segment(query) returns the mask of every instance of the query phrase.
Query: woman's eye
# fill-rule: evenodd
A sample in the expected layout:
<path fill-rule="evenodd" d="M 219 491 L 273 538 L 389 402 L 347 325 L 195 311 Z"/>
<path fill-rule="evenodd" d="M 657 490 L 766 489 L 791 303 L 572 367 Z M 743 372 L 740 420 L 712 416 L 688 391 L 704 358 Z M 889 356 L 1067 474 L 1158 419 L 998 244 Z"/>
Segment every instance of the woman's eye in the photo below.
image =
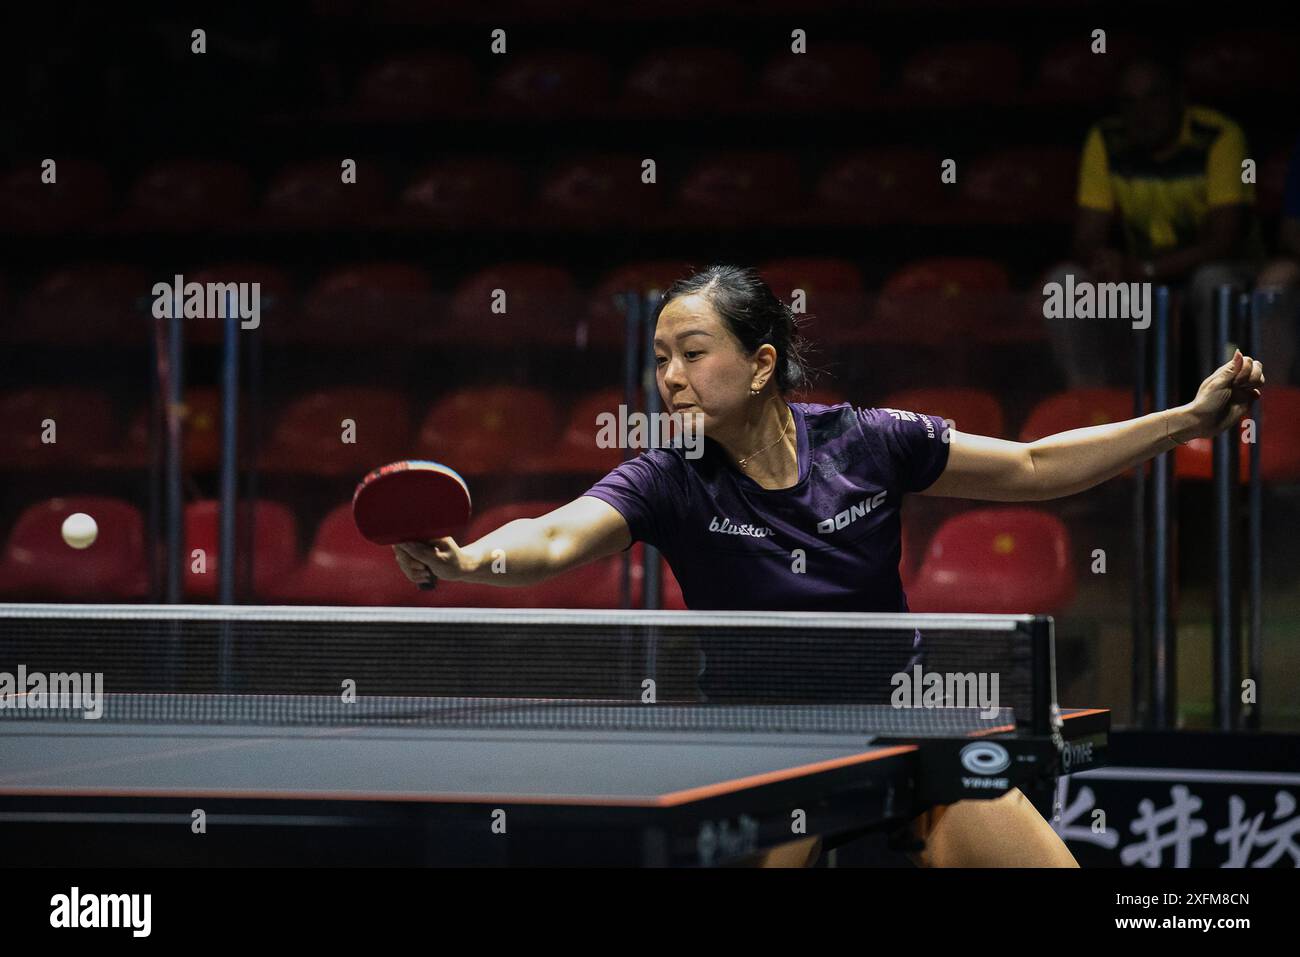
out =
<path fill-rule="evenodd" d="M 692 359 L 693 357 L 701 355 L 703 353 L 700 351 L 688 351 L 684 354 L 688 360 Z"/>

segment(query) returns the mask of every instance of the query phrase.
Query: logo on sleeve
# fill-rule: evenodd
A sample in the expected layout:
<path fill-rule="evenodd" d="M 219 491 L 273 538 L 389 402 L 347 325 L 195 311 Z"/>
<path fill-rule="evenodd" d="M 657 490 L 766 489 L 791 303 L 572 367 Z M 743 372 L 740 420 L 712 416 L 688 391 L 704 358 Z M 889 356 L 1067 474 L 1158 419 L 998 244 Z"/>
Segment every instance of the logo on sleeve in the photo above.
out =
<path fill-rule="evenodd" d="M 928 438 L 935 439 L 935 430 L 933 422 L 930 417 L 907 411 L 888 408 L 883 408 L 880 410 L 888 413 L 903 422 L 922 422 L 926 429 Z"/>
<path fill-rule="evenodd" d="M 887 490 L 882 490 L 873 496 L 849 507 L 832 517 L 819 521 L 817 525 L 818 534 L 827 534 L 844 528 L 870 512 L 878 509 L 887 499 Z"/>

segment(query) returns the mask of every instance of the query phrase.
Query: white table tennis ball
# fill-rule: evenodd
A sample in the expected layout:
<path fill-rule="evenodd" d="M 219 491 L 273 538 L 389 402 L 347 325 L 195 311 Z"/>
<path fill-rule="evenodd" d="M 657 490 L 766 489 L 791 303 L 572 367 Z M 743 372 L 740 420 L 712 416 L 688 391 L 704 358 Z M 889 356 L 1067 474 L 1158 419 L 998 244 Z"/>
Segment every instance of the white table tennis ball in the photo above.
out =
<path fill-rule="evenodd" d="M 75 513 L 68 516 L 62 524 L 62 536 L 66 544 L 75 549 L 84 549 L 93 544 L 97 537 L 98 531 L 97 523 L 91 516 L 85 513 Z"/>

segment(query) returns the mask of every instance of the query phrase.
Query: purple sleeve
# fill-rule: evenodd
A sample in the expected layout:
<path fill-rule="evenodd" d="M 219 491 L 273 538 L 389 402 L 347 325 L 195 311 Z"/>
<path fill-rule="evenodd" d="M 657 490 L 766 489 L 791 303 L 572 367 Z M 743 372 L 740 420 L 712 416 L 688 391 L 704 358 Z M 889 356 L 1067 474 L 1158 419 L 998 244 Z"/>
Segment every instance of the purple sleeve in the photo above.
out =
<path fill-rule="evenodd" d="M 627 522 L 633 541 L 642 541 L 662 550 L 665 529 L 672 527 L 671 517 L 682 498 L 681 490 L 674 492 L 673 470 L 674 456 L 659 450 L 641 454 L 619 465 L 583 494 L 602 500 L 617 510 Z"/>
<path fill-rule="evenodd" d="M 888 451 L 896 482 L 903 492 L 920 492 L 932 485 L 942 473 L 948 461 L 949 449 L 944 421 L 938 416 L 887 408 L 858 410 L 864 427 L 877 433 Z"/>

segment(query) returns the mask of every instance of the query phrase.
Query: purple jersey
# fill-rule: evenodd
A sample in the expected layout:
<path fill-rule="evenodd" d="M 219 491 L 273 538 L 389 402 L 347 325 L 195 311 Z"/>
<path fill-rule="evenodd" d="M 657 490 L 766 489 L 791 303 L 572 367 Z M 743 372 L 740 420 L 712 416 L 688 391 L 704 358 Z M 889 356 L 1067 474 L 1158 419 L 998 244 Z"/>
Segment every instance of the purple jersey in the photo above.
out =
<path fill-rule="evenodd" d="M 892 409 L 791 403 L 797 436 L 798 482 L 791 488 L 768 491 L 731 465 L 718 444 L 706 438 L 702 457 L 691 461 L 680 448 L 650 450 L 614 469 L 586 493 L 610 504 L 625 518 L 633 538 L 657 547 L 671 566 L 689 608 L 699 610 L 775 610 L 908 612 L 900 577 L 902 497 L 929 487 L 946 467 L 949 449 L 942 418 Z"/>

